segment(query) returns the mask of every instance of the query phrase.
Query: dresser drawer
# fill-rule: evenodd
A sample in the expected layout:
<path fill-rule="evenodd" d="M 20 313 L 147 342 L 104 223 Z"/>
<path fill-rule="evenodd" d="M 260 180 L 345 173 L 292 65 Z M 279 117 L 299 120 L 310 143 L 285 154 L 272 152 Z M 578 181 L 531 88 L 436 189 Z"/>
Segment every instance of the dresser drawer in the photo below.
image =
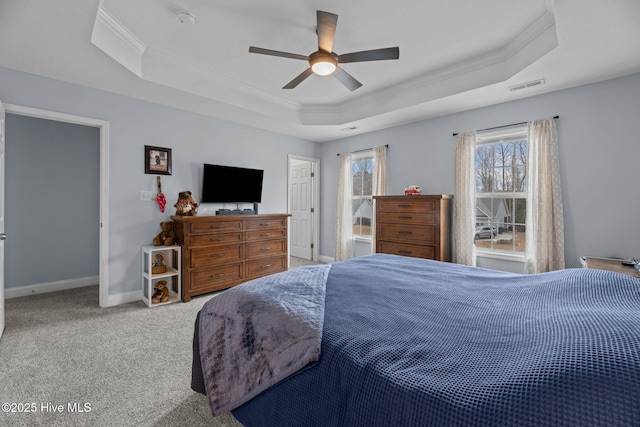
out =
<path fill-rule="evenodd" d="M 208 246 L 226 244 L 238 243 L 242 242 L 242 235 L 241 231 L 236 233 L 231 233 L 200 235 L 195 235 L 190 237 L 190 246 Z"/>
<path fill-rule="evenodd" d="M 246 255 L 247 259 L 258 256 L 269 255 L 284 253 L 286 249 L 286 241 L 283 239 L 278 239 L 276 240 L 269 240 L 257 242 L 247 243 L 246 246 Z"/>
<path fill-rule="evenodd" d="M 191 249 L 191 258 L 190 256 L 191 263 L 190 267 L 194 268 L 225 263 L 236 261 L 241 261 L 243 257 L 242 252 L 243 247 L 241 243 L 234 245 L 225 245 L 210 247 Z"/>
<path fill-rule="evenodd" d="M 436 251 L 434 246 L 427 246 L 415 245 L 383 241 L 377 240 L 377 252 L 411 257 L 415 257 L 429 259 L 436 259 L 435 257 Z"/>
<path fill-rule="evenodd" d="M 409 242 L 421 244 L 435 244 L 436 226 L 421 225 L 393 224 L 379 223 L 378 226 L 379 233 L 375 238 L 382 240 L 395 240 L 405 242 Z"/>
<path fill-rule="evenodd" d="M 275 229 L 271 229 L 248 231 L 245 233 L 245 237 L 246 241 L 252 241 L 268 239 L 277 238 L 282 238 L 286 237 L 286 228 L 277 228 Z"/>
<path fill-rule="evenodd" d="M 233 264 L 210 268 L 204 268 L 192 271 L 191 276 L 192 289 L 197 290 L 203 288 L 213 290 L 226 288 L 229 282 L 236 282 L 243 278 L 242 263 Z"/>
<path fill-rule="evenodd" d="M 242 221 L 238 220 L 239 221 L 216 221 L 197 223 L 193 223 L 189 224 L 190 234 L 202 234 L 211 233 L 230 232 L 235 231 L 242 230 Z"/>
<path fill-rule="evenodd" d="M 248 220 L 244 223 L 247 230 L 255 230 L 277 228 L 282 228 L 286 227 L 287 223 L 287 218 L 271 218 L 269 219 L 262 219 Z"/>
<path fill-rule="evenodd" d="M 378 221 L 383 222 L 405 223 L 418 224 L 433 225 L 438 224 L 439 219 L 439 215 L 436 213 L 400 212 L 383 212 L 385 211 L 379 213 L 379 217 Z"/>
<path fill-rule="evenodd" d="M 246 262 L 246 273 L 245 277 L 248 279 L 284 271 L 286 268 L 286 255 L 282 255 L 277 257 L 272 257 L 249 261 Z"/>
<path fill-rule="evenodd" d="M 380 200 L 376 199 L 376 207 L 379 212 L 429 212 L 436 211 L 438 202 L 431 200 L 417 200 L 413 198 L 405 200 L 400 200 L 396 199 L 390 200 Z"/>

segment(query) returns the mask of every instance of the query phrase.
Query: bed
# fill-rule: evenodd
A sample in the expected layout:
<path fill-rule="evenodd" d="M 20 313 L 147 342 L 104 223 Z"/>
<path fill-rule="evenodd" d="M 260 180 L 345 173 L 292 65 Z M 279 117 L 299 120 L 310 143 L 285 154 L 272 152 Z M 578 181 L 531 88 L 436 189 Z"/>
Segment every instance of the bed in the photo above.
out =
<path fill-rule="evenodd" d="M 283 294 L 296 294 L 296 287 L 314 282 L 313 291 L 303 290 L 302 313 L 310 312 L 309 329 L 285 345 L 276 358 L 298 345 L 288 362 L 278 361 L 279 370 L 263 360 L 257 386 L 228 406 L 211 404 L 213 414 L 228 410 L 245 426 L 583 426 L 594 425 L 623 426 L 640 425 L 640 280 L 627 275 L 595 269 L 571 269 L 535 275 L 521 275 L 414 258 L 375 254 L 310 270 L 295 269 L 246 287 L 259 295 L 259 289 L 271 289 L 264 306 L 270 305 L 276 288 L 284 284 Z M 226 348 L 223 342 L 231 324 L 244 322 L 232 319 L 233 303 L 225 309 L 215 305 L 218 295 L 206 303 L 195 324 L 192 388 L 213 400 L 211 383 L 215 382 L 218 390 L 225 390 L 241 376 L 236 365 L 222 375 L 224 357 L 235 355 L 246 361 L 256 357 L 256 342 L 247 347 L 247 325 L 240 328 L 245 349 Z M 228 312 L 218 317 L 214 350 L 201 341 L 212 339 L 204 332 L 211 320 L 202 313 Z M 274 328 L 269 323 L 270 314 L 253 321 L 272 333 L 289 329 L 277 313 Z M 293 311 L 289 300 L 278 313 Z M 233 289 L 242 294 L 245 283 Z M 249 304 L 259 311 L 263 304 Z M 220 353 L 211 360 L 211 351 Z M 306 273 L 311 279 L 299 279 Z"/>

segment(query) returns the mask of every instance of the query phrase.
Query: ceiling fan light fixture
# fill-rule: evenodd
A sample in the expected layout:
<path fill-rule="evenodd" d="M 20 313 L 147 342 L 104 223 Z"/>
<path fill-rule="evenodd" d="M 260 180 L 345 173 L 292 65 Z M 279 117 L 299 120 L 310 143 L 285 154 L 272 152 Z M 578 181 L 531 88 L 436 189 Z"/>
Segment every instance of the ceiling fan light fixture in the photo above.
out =
<path fill-rule="evenodd" d="M 310 56 L 309 61 L 311 68 L 314 73 L 318 75 L 323 76 L 331 75 L 336 70 L 337 66 L 338 59 L 336 54 L 319 51 Z"/>
<path fill-rule="evenodd" d="M 312 69 L 315 74 L 322 76 L 326 76 L 331 74 L 336 70 L 336 66 L 335 64 L 330 62 L 318 61 L 312 65 Z"/>

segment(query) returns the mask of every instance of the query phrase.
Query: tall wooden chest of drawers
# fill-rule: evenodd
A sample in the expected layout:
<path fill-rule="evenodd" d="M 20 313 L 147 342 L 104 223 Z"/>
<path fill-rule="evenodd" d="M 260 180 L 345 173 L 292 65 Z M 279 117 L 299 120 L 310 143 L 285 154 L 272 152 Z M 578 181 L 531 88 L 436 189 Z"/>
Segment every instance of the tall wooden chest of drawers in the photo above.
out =
<path fill-rule="evenodd" d="M 376 252 L 437 260 L 451 262 L 451 233 L 452 195 L 441 195 L 379 196 L 374 196 L 375 202 L 376 228 Z"/>
<path fill-rule="evenodd" d="M 283 271 L 288 268 L 288 214 L 268 214 L 264 215 L 179 216 L 173 216 L 177 244 L 182 245 L 182 298 L 186 303 L 193 296 L 228 288 L 258 277 Z"/>

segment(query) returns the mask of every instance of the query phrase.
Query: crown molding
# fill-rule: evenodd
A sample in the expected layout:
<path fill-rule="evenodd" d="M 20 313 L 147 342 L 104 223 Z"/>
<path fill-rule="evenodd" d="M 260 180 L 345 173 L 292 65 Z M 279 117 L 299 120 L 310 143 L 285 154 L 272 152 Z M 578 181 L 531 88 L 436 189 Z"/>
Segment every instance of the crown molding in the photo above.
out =
<path fill-rule="evenodd" d="M 506 81 L 547 54 L 558 46 L 554 15 L 548 11 L 504 45 L 470 58 L 428 72 L 397 85 L 392 86 L 336 104 L 326 105 L 302 105 L 220 74 L 209 68 L 177 58 L 148 46 L 106 9 L 101 1 L 95 20 L 91 42 L 130 71 L 142 79 L 256 113 L 263 116 L 308 126 L 341 126 L 472 90 Z"/>
<path fill-rule="evenodd" d="M 102 0 L 101 1 L 97 11 L 91 38 L 91 43 L 102 50 L 118 62 L 137 76 L 141 77 L 142 71 L 142 57 L 146 49 L 146 45 L 139 39 L 113 15 L 109 11 L 105 9 Z"/>
<path fill-rule="evenodd" d="M 236 106 L 269 116 L 298 121 L 301 105 L 297 103 L 269 93 L 255 87 L 223 75 L 203 66 L 177 58 L 165 53 L 148 47 L 142 59 L 142 69 L 141 78 L 156 83 L 208 98 L 227 104 Z"/>

